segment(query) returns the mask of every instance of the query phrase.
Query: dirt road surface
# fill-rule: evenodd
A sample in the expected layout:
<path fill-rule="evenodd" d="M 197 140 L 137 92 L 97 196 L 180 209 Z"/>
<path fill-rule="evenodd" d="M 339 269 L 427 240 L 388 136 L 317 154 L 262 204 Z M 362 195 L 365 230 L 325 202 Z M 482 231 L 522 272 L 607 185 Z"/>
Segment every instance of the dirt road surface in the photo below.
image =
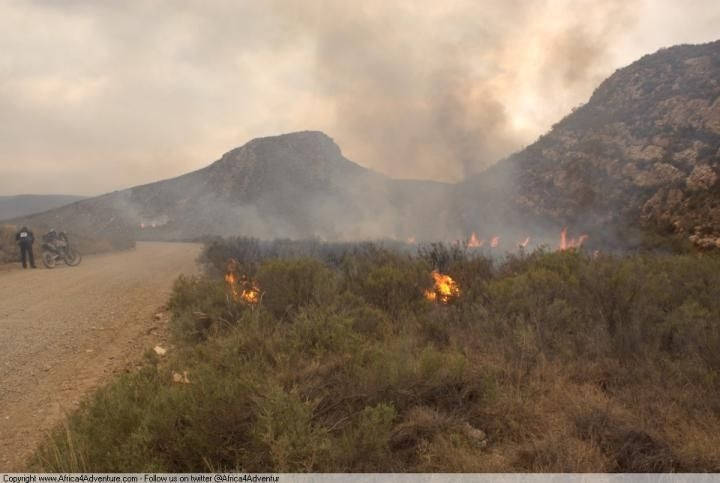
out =
<path fill-rule="evenodd" d="M 162 308 L 168 299 L 173 281 L 181 274 L 191 274 L 197 271 L 195 261 L 200 250 L 199 244 L 139 243 L 136 250 L 86 257 L 78 267 L 59 266 L 52 270 L 40 268 L 33 270 L 12 269 L 0 271 L 0 472 L 27 470 L 26 461 L 45 434 L 95 388 L 107 381 L 116 373 L 132 369 L 146 351 L 166 338 L 167 315 Z"/>

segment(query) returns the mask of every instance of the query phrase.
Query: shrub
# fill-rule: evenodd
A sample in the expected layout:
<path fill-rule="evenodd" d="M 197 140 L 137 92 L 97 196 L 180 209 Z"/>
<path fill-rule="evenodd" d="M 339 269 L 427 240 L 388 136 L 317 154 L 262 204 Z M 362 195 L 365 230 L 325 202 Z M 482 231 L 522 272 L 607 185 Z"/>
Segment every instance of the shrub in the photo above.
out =
<path fill-rule="evenodd" d="M 423 299 L 423 290 L 431 285 L 428 283 L 429 277 L 416 267 L 409 264 L 398 266 L 384 266 L 371 268 L 364 278 L 359 279 L 357 291 L 367 302 L 391 314 L 396 315 L 405 310 L 409 310 Z"/>
<path fill-rule="evenodd" d="M 284 260 L 276 259 L 264 262 L 260 267 L 257 274 L 257 280 L 263 293 L 262 300 L 262 306 L 274 316 L 280 318 L 287 318 L 302 307 L 311 304 L 325 304 L 332 303 L 335 290 L 335 283 L 334 274 L 319 261 L 311 259 L 296 259 Z"/>
<path fill-rule="evenodd" d="M 341 267 L 345 289 L 360 296 L 368 303 L 394 316 L 409 311 L 417 310 L 424 299 L 423 295 L 424 291 L 432 286 L 432 282 L 427 265 L 421 262 L 402 255 L 392 254 L 385 251 L 378 251 L 372 257 L 366 254 L 348 257 Z"/>
<path fill-rule="evenodd" d="M 35 457 L 36 467 L 56 471 L 373 471 L 716 471 L 720 466 L 717 392 L 720 388 L 720 258 L 708 255 L 633 254 L 589 256 L 579 250 L 553 254 L 541 250 L 492 260 L 456 247 L 430 246 L 416 254 L 375 244 L 344 244 L 236 239 L 228 243 L 218 240 L 209 245 L 205 256 L 216 264 L 206 277 L 178 278 L 169 303 L 177 345 L 163 360 L 151 354 L 140 371 L 122 376 L 100 390 L 54 432 Z M 264 291 L 261 303 L 253 307 L 229 300 L 221 274 L 227 256 L 236 256 Z M 454 304 L 429 303 L 422 298 L 434 267 L 446 271 L 460 284 L 461 296 Z M 188 384 L 173 382 L 172 374 L 187 371 Z"/>
<path fill-rule="evenodd" d="M 229 320 L 233 320 L 233 305 L 227 294 L 224 282 L 200 277 L 187 277 L 181 276 L 176 280 L 168 306 L 172 313 L 171 328 L 174 336 L 181 340 L 196 342 L 206 339 L 211 332 L 219 329 L 223 324 L 229 324 Z"/>
<path fill-rule="evenodd" d="M 337 353 L 342 354 L 350 352 L 354 346 L 358 344 L 360 340 L 356 332 L 352 330 L 353 320 L 349 317 L 332 311 L 322 307 L 304 309 L 293 318 L 286 342 L 291 345 L 287 347 L 286 354 L 294 353 L 306 357 L 314 357 L 330 353 Z"/>
<path fill-rule="evenodd" d="M 15 236 L 17 231 L 17 227 L 13 225 L 0 225 L 0 263 L 5 263 L 13 261 L 20 261 L 20 250 L 15 240 Z"/>
<path fill-rule="evenodd" d="M 390 404 L 381 403 L 374 406 L 367 406 L 355 416 L 351 427 L 344 432 L 334 450 L 334 464 L 336 471 L 349 472 L 381 472 L 393 468 L 396 464 L 389 449 L 389 442 L 396 414 L 394 407 Z"/>
<path fill-rule="evenodd" d="M 315 470 L 327 459 L 330 448 L 330 442 L 326 429 L 313 423 L 314 404 L 310 401 L 301 400 L 296 391 L 286 391 L 278 387 L 272 387 L 265 396 L 258 397 L 258 420 L 253 435 L 265 446 L 264 451 L 269 457 L 268 466 L 279 472 L 310 472 Z"/>

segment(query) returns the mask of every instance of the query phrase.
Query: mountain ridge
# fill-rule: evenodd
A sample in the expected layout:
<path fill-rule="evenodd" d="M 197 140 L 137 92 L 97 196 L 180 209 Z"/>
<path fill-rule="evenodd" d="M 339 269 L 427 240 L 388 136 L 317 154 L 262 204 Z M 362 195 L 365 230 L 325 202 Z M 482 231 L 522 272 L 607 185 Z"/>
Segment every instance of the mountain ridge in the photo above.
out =
<path fill-rule="evenodd" d="M 449 185 L 432 181 L 394 180 L 348 160 L 330 137 L 318 131 L 303 131 L 254 139 L 225 153 L 217 160 L 201 169 L 172 178 L 105 194 L 76 205 L 34 217 L 27 221 L 45 225 L 66 223 L 77 231 L 109 234 L 124 231 L 134 232 L 140 239 L 186 239 L 206 236 L 244 233 L 264 237 L 378 238 L 389 236 L 414 236 L 414 228 L 403 229 L 406 218 L 425 216 L 420 213 L 434 210 L 431 203 L 418 203 L 415 198 L 420 187 L 428 199 L 447 195 L 444 191 Z"/>

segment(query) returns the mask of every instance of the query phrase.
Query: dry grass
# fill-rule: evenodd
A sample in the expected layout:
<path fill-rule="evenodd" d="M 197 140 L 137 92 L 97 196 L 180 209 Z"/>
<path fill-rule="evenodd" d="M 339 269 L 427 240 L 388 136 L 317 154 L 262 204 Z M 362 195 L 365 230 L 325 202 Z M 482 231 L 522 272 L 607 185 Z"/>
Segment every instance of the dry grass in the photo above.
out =
<path fill-rule="evenodd" d="M 19 260 L 20 252 L 16 243 L 15 238 L 17 230 L 15 226 L 9 225 L 2 225 L 0 228 L 0 264 Z"/>

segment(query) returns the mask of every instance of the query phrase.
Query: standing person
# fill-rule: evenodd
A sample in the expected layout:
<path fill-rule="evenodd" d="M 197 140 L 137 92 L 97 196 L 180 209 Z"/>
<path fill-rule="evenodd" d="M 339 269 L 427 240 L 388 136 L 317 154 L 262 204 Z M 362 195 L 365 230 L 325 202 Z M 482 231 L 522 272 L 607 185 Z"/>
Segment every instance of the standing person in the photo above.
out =
<path fill-rule="evenodd" d="M 27 258 L 29 258 L 31 268 L 36 268 L 33 251 L 34 233 L 25 226 L 23 226 L 20 231 L 17 232 L 16 239 L 21 251 L 21 257 L 23 268 L 27 269 Z"/>

